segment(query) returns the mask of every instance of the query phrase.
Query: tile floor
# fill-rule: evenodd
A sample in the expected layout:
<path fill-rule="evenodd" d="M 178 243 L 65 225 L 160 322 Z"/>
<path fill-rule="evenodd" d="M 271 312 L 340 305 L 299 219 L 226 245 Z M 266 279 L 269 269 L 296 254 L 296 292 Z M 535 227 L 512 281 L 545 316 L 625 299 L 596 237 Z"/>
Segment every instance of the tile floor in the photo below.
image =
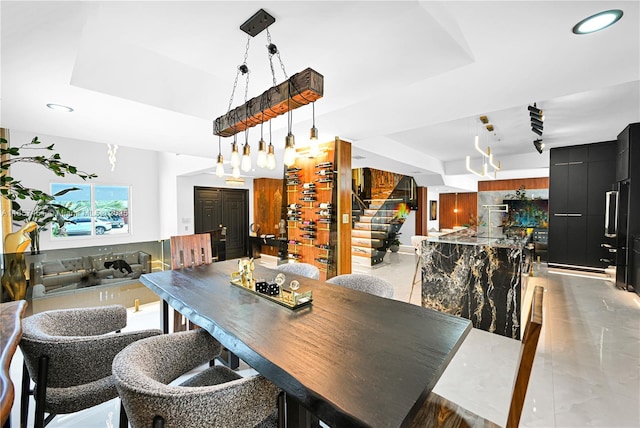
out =
<path fill-rule="evenodd" d="M 537 266 L 528 286 L 529 291 L 537 284 L 545 287 L 543 327 L 521 423 L 525 427 L 640 427 L 640 299 L 636 294 L 618 290 L 602 275 L 567 275 L 564 271 L 548 270 L 544 264 Z M 520 345 L 517 341 L 474 329 L 469 335 L 435 388 L 435 392 L 501 425 L 505 424 Z M 395 299 L 409 301 L 416 259 L 413 254 L 396 253 L 387 255 L 384 263 L 373 268 L 354 263 L 353 272 L 372 273 L 395 283 Z M 119 403 L 115 400 L 77 414 L 57 416 L 49 426 L 54 427 L 109 428 L 117 426 Z M 159 326 L 159 303 L 141 305 L 141 312 L 130 310 L 129 329 Z M 22 359 L 19 351 L 11 364 L 11 373 L 14 384 L 20 385 Z M 20 392 L 18 389 L 12 416 L 14 426 L 18 426 Z M 420 286 L 417 282 L 411 296 L 411 303 L 420 304 Z M 260 263 L 276 263 L 264 256 Z"/>

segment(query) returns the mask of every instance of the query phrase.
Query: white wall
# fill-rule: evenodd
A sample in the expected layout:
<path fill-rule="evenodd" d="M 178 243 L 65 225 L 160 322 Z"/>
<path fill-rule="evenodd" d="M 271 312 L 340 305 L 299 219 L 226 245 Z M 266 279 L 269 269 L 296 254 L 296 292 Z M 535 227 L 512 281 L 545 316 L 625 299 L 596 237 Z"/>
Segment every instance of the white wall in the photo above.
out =
<path fill-rule="evenodd" d="M 52 239 L 50 231 L 45 232 L 41 235 L 40 250 L 83 247 L 87 246 L 120 244 L 124 243 L 153 241 L 161 238 L 160 233 L 160 221 L 158 197 L 159 192 L 158 177 L 158 152 L 122 147 L 117 150 L 117 159 L 115 171 L 111 172 L 111 166 L 108 161 L 106 144 L 102 144 L 44 135 L 32 132 L 26 132 L 11 129 L 10 134 L 10 143 L 13 148 L 28 142 L 37 134 L 43 146 L 55 144 L 54 151 L 60 154 L 62 161 L 70 164 L 85 172 L 98 174 L 97 178 L 84 182 L 80 178 L 73 176 L 59 177 L 39 165 L 33 164 L 17 164 L 10 170 L 13 177 L 22 181 L 25 186 L 37 188 L 49 192 L 51 183 L 55 182 L 72 184 L 83 183 L 102 185 L 115 185 L 130 186 L 131 205 L 130 209 L 131 233 L 127 235 L 106 235 L 98 238 L 86 236 L 70 237 L 62 239 Z M 46 155 L 47 151 L 37 150 L 29 153 Z M 33 205 L 24 201 L 23 208 L 29 208 Z"/>

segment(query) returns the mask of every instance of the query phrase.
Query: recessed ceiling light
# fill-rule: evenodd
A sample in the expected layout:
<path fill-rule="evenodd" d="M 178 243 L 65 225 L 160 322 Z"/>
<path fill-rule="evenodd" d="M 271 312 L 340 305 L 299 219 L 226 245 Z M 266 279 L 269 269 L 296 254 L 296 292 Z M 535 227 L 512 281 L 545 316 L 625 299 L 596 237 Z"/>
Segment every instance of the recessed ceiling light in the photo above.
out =
<path fill-rule="evenodd" d="M 606 28 L 617 22 L 623 15 L 623 11 L 618 9 L 614 9 L 601 12 L 584 19 L 575 25 L 572 30 L 574 34 L 589 34 Z"/>
<path fill-rule="evenodd" d="M 47 106 L 47 107 L 54 110 L 66 112 L 72 112 L 75 110 L 72 108 L 67 106 L 56 104 L 50 103 L 45 105 Z"/>

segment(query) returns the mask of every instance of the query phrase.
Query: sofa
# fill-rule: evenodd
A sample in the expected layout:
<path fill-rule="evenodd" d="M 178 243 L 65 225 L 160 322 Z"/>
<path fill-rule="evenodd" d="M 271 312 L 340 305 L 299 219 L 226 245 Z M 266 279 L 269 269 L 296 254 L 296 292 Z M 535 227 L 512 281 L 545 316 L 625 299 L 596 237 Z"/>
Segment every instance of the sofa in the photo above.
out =
<path fill-rule="evenodd" d="M 60 291 L 131 280 L 139 278 L 141 274 L 151 272 L 151 255 L 142 251 L 130 251 L 119 253 L 108 253 L 96 255 L 80 256 L 66 259 L 50 260 L 31 263 L 29 268 L 30 274 L 30 284 L 34 289 L 33 297 L 38 297 L 53 291 Z"/>

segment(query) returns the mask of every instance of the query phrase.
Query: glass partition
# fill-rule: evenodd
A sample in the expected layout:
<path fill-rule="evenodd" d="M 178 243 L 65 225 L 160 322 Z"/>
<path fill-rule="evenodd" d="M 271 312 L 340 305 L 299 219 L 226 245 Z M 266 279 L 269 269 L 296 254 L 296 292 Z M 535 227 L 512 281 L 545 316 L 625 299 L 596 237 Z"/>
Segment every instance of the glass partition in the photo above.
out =
<path fill-rule="evenodd" d="M 158 301 L 158 297 L 140 282 L 140 275 L 170 269 L 170 245 L 169 240 L 154 241 L 51 250 L 43 250 L 40 254 L 32 255 L 27 252 L 20 254 L 4 254 L 3 285 L 12 280 L 16 290 L 26 287 L 26 299 L 28 303 L 28 313 L 36 313 L 51 309 L 122 304 L 128 307 Z M 17 273 L 23 269 L 25 282 L 21 284 Z M 11 300 L 4 286 L 2 301 Z"/>

